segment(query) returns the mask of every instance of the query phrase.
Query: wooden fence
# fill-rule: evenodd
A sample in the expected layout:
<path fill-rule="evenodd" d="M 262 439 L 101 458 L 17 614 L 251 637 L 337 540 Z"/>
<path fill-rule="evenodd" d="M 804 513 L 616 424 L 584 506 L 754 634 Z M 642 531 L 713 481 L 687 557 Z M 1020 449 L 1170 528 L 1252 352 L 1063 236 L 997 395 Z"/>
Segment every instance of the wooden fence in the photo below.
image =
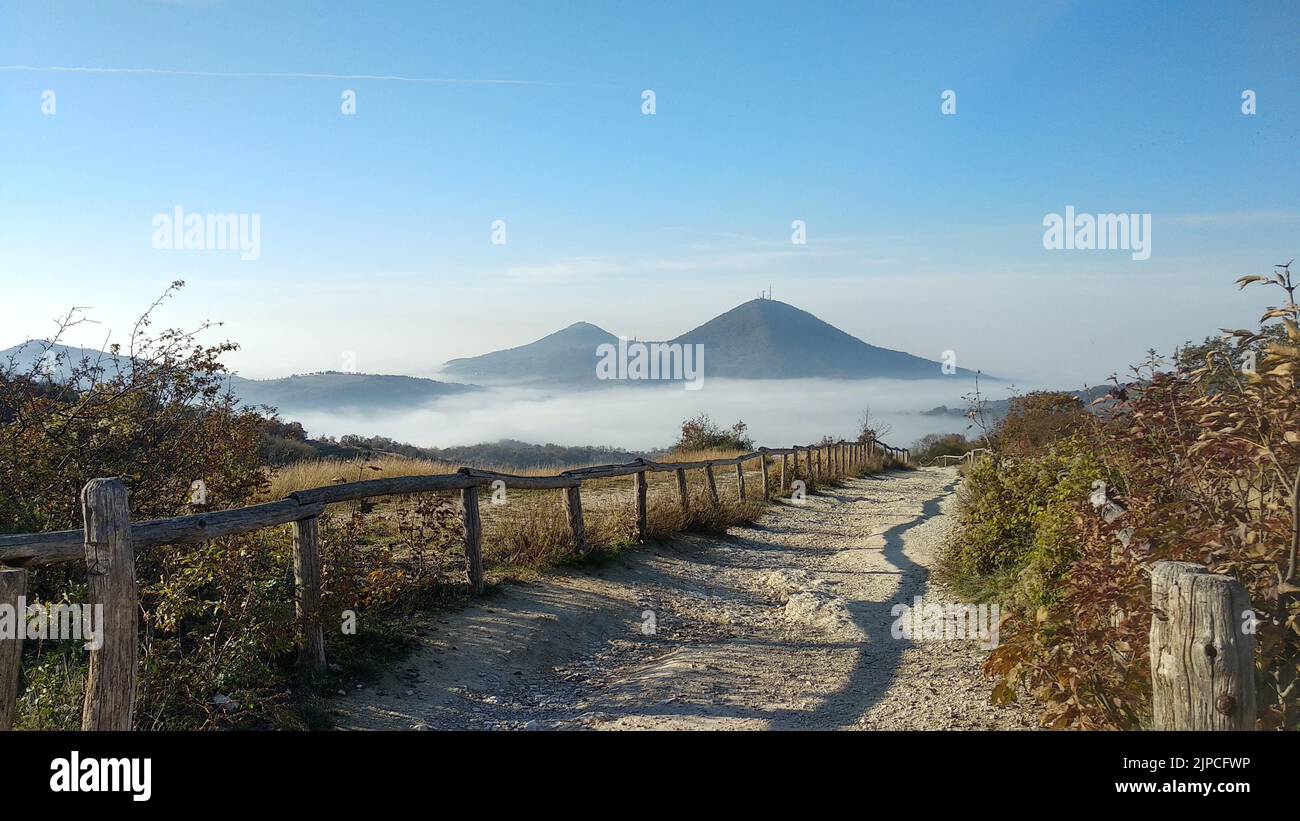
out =
<path fill-rule="evenodd" d="M 803 458 L 803 474 L 814 479 L 853 472 L 877 454 L 897 463 L 910 464 L 910 451 L 873 440 L 759 450 L 738 457 L 682 463 L 662 463 L 641 459 L 628 463 L 574 469 L 550 476 L 520 476 L 466 467 L 447 475 L 412 476 L 361 481 L 299 491 L 282 500 L 237 509 L 131 523 L 126 485 L 118 478 L 93 479 L 82 490 L 83 530 L 0 536 L 0 604 L 17 608 L 27 589 L 27 568 L 76 561 L 86 563 L 90 606 L 103 606 L 102 642 L 91 652 L 81 725 L 83 730 L 129 730 L 132 726 L 137 671 L 138 605 L 133 551 L 164 545 L 192 544 L 285 524 L 292 526 L 296 616 L 304 628 L 299 643 L 300 660 L 311 671 L 325 668 L 324 633 L 320 616 L 321 578 L 317 523 L 329 504 L 383 496 L 460 491 L 468 580 L 474 595 L 483 593 L 482 529 L 478 488 L 500 481 L 518 489 L 563 489 L 574 546 L 582 553 L 588 550 L 582 510 L 582 481 L 633 475 L 637 538 L 641 541 L 648 531 L 647 472 L 674 472 L 681 506 L 688 510 L 686 471 L 703 469 L 712 504 L 719 503 L 714 467 L 735 466 L 739 498 L 746 498 L 744 464 L 758 459 L 763 480 L 762 498 L 769 499 L 768 467 L 779 455 L 779 487 L 789 488 Z M 20 638 L 0 642 L 0 731 L 12 727 L 23 644 Z"/>

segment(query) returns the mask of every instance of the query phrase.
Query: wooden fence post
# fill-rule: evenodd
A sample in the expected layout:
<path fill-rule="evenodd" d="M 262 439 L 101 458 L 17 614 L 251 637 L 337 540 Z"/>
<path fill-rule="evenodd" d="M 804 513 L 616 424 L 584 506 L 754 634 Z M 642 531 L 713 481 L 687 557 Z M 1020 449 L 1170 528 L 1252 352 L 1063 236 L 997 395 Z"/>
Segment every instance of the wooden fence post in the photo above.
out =
<path fill-rule="evenodd" d="M 648 522 L 647 501 L 648 487 L 646 471 L 640 471 L 634 474 L 634 489 L 636 501 L 636 540 L 642 542 L 646 539 L 648 532 Z"/>
<path fill-rule="evenodd" d="M 765 453 L 760 452 L 760 457 L 759 455 L 762 486 L 763 489 L 762 496 L 763 501 L 770 499 L 769 478 L 769 473 L 767 461 L 767 457 Z"/>
<path fill-rule="evenodd" d="M 1153 728 L 1159 730 L 1254 730 L 1256 717 L 1256 696 L 1254 674 L 1255 638 L 1242 627 L 1254 616 L 1247 592 L 1236 579 L 1208 572 L 1201 564 L 1165 561 L 1154 563 L 1151 574 L 1153 614 L 1149 646 L 1153 695 Z"/>
<path fill-rule="evenodd" d="M 565 489 L 566 495 L 566 508 L 576 551 L 580 554 L 584 554 L 589 550 L 586 538 L 581 499 L 581 488 L 580 483 Z"/>
<path fill-rule="evenodd" d="M 685 514 L 689 513 L 689 500 L 686 475 L 684 468 L 679 468 L 675 470 L 680 504 L 682 513 Z"/>
<path fill-rule="evenodd" d="M 464 544 L 467 561 L 467 569 L 470 588 L 473 595 L 482 595 L 484 588 L 484 571 L 482 553 L 482 526 L 478 487 L 474 485 L 462 489 L 461 495 L 464 531 Z"/>
<path fill-rule="evenodd" d="M 707 464 L 705 468 L 708 490 L 712 502 L 715 508 L 720 505 L 720 501 L 717 489 L 715 476 L 711 464 Z"/>
<path fill-rule="evenodd" d="M 787 487 L 787 468 L 788 454 L 783 452 L 781 455 L 781 463 L 779 477 L 780 489 L 783 490 Z"/>
<path fill-rule="evenodd" d="M 321 577 L 319 547 L 318 518 L 313 517 L 291 523 L 294 560 L 295 594 L 295 611 L 303 631 L 299 653 L 301 663 L 309 670 L 318 672 L 326 670 L 326 663 L 320 602 L 321 592 Z"/>
<path fill-rule="evenodd" d="M 815 479 L 824 476 L 822 461 L 822 449 L 815 449 L 815 466 L 812 472 Z"/>
<path fill-rule="evenodd" d="M 737 485 L 738 495 L 738 500 L 744 501 L 746 497 L 745 477 L 742 461 L 737 461 L 736 466 Z"/>
<path fill-rule="evenodd" d="M 27 570 L 0 566 L 0 607 L 13 608 L 15 633 L 13 639 L 0 639 L 0 731 L 11 731 L 16 710 L 17 690 L 20 676 L 25 619 L 25 596 L 27 581 Z"/>
<path fill-rule="evenodd" d="M 81 730 L 132 730 L 137 671 L 137 634 L 138 600 L 127 488 L 119 478 L 93 479 L 83 488 L 81 499 L 84 527 L 84 543 L 90 602 L 99 628 L 98 649 L 91 649 L 81 724 Z"/>
<path fill-rule="evenodd" d="M 798 447 L 794 447 L 792 460 L 793 466 L 793 474 L 796 478 L 799 473 L 799 451 Z"/>

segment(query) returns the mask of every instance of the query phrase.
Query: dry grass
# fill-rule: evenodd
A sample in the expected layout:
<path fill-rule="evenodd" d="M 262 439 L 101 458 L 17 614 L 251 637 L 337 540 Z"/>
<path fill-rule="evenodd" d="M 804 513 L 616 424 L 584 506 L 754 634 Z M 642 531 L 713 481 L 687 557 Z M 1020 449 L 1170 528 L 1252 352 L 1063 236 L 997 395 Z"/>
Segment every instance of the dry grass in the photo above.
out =
<path fill-rule="evenodd" d="M 413 476 L 446 475 L 456 472 L 463 464 L 388 455 L 382 455 L 367 459 L 326 459 L 302 461 L 272 471 L 268 499 L 282 499 L 294 492 L 341 483 L 373 479 Z M 485 464 L 476 464 L 472 467 L 525 476 L 550 476 L 566 470 L 589 465 L 522 469 Z"/>
<path fill-rule="evenodd" d="M 383 478 L 423 475 L 442 475 L 454 473 L 459 466 L 430 460 L 413 459 L 395 456 L 379 456 L 371 459 L 359 460 L 326 459 L 303 461 L 279 468 L 272 472 L 268 496 L 272 499 L 283 498 L 294 492 L 346 482 Z"/>
<path fill-rule="evenodd" d="M 490 582 L 535 578 L 541 572 L 574 558 L 575 551 L 562 491 L 508 489 L 503 503 L 493 503 L 491 493 L 482 494 L 483 547 L 485 568 Z M 725 533 L 729 527 L 754 523 L 764 510 L 761 469 L 756 458 L 744 465 L 746 499 L 740 500 L 734 466 L 719 466 L 714 471 L 719 503 L 713 504 L 703 469 L 686 471 L 688 507 L 683 511 L 674 472 L 648 473 L 648 539 L 666 539 L 683 532 Z M 389 456 L 363 460 L 323 460 L 298 463 L 277 471 L 272 478 L 271 498 L 281 498 L 296 490 L 370 478 L 452 474 L 460 465 Z M 635 514 L 632 476 L 586 480 L 582 485 L 584 521 L 592 557 L 616 553 L 635 544 Z M 365 542 L 377 546 L 390 545 L 402 552 L 410 548 L 410 539 L 398 538 L 403 523 L 420 504 L 420 497 L 398 497 L 336 506 L 339 510 L 359 509 L 367 514 Z M 458 528 L 444 528 L 433 544 L 428 533 L 421 539 L 443 567 L 464 562 Z M 811 477 L 804 459 L 796 472 L 792 460 L 787 463 L 787 485 L 796 478 L 804 482 L 807 493 L 841 485 L 844 475 Z M 741 451 L 709 450 L 674 454 L 666 463 L 735 458 Z M 780 485 L 780 458 L 769 458 L 768 493 L 773 498 L 791 496 L 791 489 Z M 459 519 L 459 499 L 453 494 L 441 494 L 440 504 L 454 509 L 454 518 Z M 530 475 L 551 475 L 567 468 L 546 468 L 523 471 L 502 470 Z M 864 468 L 865 473 L 880 470 L 887 466 L 879 456 Z"/>
<path fill-rule="evenodd" d="M 334 484 L 380 478 L 433 475 L 444 475 L 456 472 L 461 464 L 389 455 L 379 455 L 366 459 L 325 459 L 301 461 L 274 470 L 271 474 L 268 498 L 273 499 L 283 498 L 295 492 Z M 703 449 L 690 451 L 675 452 L 659 459 L 666 464 L 732 459 L 746 452 L 732 449 Z M 523 469 L 489 464 L 474 464 L 473 467 L 524 476 L 550 476 L 569 470 L 594 466 L 585 464 Z M 746 466 L 747 476 L 750 470 L 757 474 L 756 461 Z M 732 468 L 722 467 L 715 470 L 720 475 Z M 675 481 L 669 473 L 669 480 Z"/>
<path fill-rule="evenodd" d="M 675 451 L 662 457 L 656 461 L 666 464 L 682 463 L 696 461 L 731 459 L 748 452 L 732 449 L 709 448 L 696 450 Z"/>

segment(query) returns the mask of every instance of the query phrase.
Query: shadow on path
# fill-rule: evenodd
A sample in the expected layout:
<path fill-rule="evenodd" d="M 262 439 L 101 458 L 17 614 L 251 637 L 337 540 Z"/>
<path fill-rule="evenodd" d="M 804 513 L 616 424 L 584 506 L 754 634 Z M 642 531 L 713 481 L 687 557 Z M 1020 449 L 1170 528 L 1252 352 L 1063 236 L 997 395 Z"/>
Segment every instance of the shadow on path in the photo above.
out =
<path fill-rule="evenodd" d="M 890 628 L 895 618 L 890 611 L 897 604 L 911 604 L 913 597 L 922 594 L 929 577 L 928 569 L 911 561 L 904 552 L 904 537 L 907 532 L 939 514 L 942 500 L 958 485 L 955 479 L 942 487 L 937 494 L 923 503 L 921 512 L 909 520 L 893 526 L 883 533 L 884 543 L 882 554 L 899 574 L 899 587 L 892 598 L 881 602 L 856 601 L 848 604 L 852 617 L 867 639 L 845 687 L 825 700 L 813 712 L 777 712 L 771 716 L 772 729 L 790 729 L 822 723 L 826 726 L 848 713 L 863 715 L 881 699 L 892 683 L 904 652 L 914 645 L 910 640 L 893 638 Z"/>

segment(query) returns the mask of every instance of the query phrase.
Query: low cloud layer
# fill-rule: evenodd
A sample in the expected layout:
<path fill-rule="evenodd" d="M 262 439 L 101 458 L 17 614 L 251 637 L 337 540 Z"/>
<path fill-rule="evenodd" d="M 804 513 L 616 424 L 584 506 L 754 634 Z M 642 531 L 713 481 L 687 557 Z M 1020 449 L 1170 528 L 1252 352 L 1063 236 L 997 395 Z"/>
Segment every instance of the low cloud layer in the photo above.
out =
<path fill-rule="evenodd" d="M 420 408 L 377 412 L 313 413 L 282 409 L 282 415 L 302 422 L 312 435 L 381 435 L 423 446 L 447 447 L 511 438 L 530 442 L 569 445 L 607 445 L 636 449 L 664 447 L 674 442 L 682 420 L 703 411 L 725 426 L 744 419 L 756 443 L 769 446 L 810 443 L 824 435 L 850 437 L 865 407 L 892 429 L 884 440 L 904 447 L 926 433 L 965 431 L 966 419 L 950 416 L 924 416 L 918 412 L 936 406 L 963 407 L 962 396 L 973 388 L 973 381 L 953 379 L 926 380 L 708 380 L 703 390 L 687 392 L 680 385 L 659 387 L 620 387 L 580 392 L 557 392 L 537 389 L 501 388 L 448 398 Z M 984 385 L 991 399 L 1007 398 L 1007 384 Z"/>

